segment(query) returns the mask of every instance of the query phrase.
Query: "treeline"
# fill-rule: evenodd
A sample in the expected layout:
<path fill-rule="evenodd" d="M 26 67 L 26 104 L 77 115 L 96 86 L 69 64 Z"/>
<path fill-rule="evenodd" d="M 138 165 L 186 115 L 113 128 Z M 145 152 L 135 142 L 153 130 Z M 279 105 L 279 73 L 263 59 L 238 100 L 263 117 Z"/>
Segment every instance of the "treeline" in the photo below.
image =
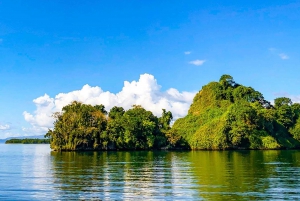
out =
<path fill-rule="evenodd" d="M 186 117 L 177 120 L 172 127 L 171 133 L 185 143 L 192 149 L 269 149 L 300 148 L 300 103 L 292 103 L 291 99 L 284 97 L 276 98 L 273 105 L 269 102 L 265 100 L 262 94 L 251 87 L 244 86 L 235 82 L 232 76 L 228 75 L 223 75 L 218 82 L 212 82 L 204 86 L 196 95 Z"/>
<path fill-rule="evenodd" d="M 64 107 L 61 112 L 55 113 L 54 129 L 48 131 L 45 137 L 50 138 L 50 147 L 55 150 L 137 150 L 160 149 L 222 149 L 269 149 L 300 148 L 300 103 L 292 103 L 291 99 L 284 97 L 276 98 L 273 105 L 265 99 L 261 93 L 249 87 L 236 83 L 230 75 L 223 75 L 218 82 L 212 82 L 204 86 L 196 95 L 186 116 L 176 120 L 171 129 L 172 113 L 163 109 L 161 117 L 157 117 L 137 104 L 127 111 L 120 107 L 113 107 L 108 113 L 102 105 L 91 106 L 76 101 Z"/>
<path fill-rule="evenodd" d="M 34 139 L 26 138 L 24 139 L 11 139 L 6 141 L 5 144 L 50 144 L 50 139 Z"/>
<path fill-rule="evenodd" d="M 108 113 L 105 109 L 103 105 L 92 106 L 75 101 L 70 104 L 62 108 L 62 112 L 58 112 L 53 115 L 55 119 L 54 128 L 48 131 L 45 137 L 50 138 L 50 145 L 52 149 L 57 150 L 144 150 L 151 149 L 172 148 L 172 143 L 169 142 L 168 135 L 170 128 L 170 123 L 172 119 L 172 113 L 162 109 L 162 116 L 159 118 L 155 116 L 152 112 L 146 110 L 139 105 L 135 105 L 130 109 L 126 111 L 121 107 L 113 107 Z"/>

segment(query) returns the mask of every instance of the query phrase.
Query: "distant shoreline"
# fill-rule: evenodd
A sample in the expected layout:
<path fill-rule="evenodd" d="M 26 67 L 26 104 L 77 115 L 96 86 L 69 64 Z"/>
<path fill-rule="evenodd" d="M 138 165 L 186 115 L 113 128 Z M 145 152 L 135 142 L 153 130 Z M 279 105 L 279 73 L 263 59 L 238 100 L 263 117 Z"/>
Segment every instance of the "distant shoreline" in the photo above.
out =
<path fill-rule="evenodd" d="M 5 144 L 50 144 L 50 139 L 45 139 L 31 138 L 19 139 L 15 138 L 17 139 L 10 139 L 5 141 Z"/>

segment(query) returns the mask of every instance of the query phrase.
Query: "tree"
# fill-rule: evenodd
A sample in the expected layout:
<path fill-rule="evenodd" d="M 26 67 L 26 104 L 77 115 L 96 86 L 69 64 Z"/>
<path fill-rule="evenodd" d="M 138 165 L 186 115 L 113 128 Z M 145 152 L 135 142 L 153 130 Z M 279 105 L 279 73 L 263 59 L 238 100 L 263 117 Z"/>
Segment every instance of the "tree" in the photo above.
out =
<path fill-rule="evenodd" d="M 170 129 L 170 124 L 173 118 L 172 114 L 169 110 L 167 113 L 165 109 L 162 109 L 163 113 L 162 111 L 162 116 L 158 119 L 159 123 L 159 127 L 164 130 L 166 130 Z"/>
<path fill-rule="evenodd" d="M 125 112 L 124 108 L 115 106 L 112 108 L 111 109 L 108 116 L 112 119 L 120 118 Z"/>
<path fill-rule="evenodd" d="M 114 106 L 110 111 L 108 117 L 109 115 L 109 118 L 107 128 L 107 132 L 110 139 L 115 145 L 117 149 L 122 149 L 126 148 L 126 144 L 124 140 L 125 129 L 123 124 L 123 116 L 125 112 L 125 110 L 121 107 Z"/>
<path fill-rule="evenodd" d="M 293 128 L 290 129 L 290 132 L 296 140 L 300 141 L 300 120 L 299 118 L 296 122 L 296 123 Z"/>
<path fill-rule="evenodd" d="M 291 106 L 292 106 L 292 102 L 290 98 L 282 97 L 278 98 L 277 97 L 274 101 L 275 104 L 277 121 L 281 124 L 286 128 L 288 129 L 292 127 L 294 123 L 294 117 L 295 115 Z"/>
<path fill-rule="evenodd" d="M 264 99 L 263 95 L 259 92 L 254 90 L 252 87 L 239 86 L 233 90 L 233 96 L 235 101 L 244 100 L 246 100 L 248 102 L 262 101 Z"/>
<path fill-rule="evenodd" d="M 259 119 L 258 118 L 257 113 L 253 107 L 246 103 L 239 103 L 237 104 L 233 104 L 229 109 L 228 116 L 229 132 L 229 139 L 233 146 L 248 147 L 249 145 L 249 138 L 255 129 L 257 129 Z"/>
<path fill-rule="evenodd" d="M 290 98 L 282 97 L 278 97 L 280 98 L 276 98 L 274 101 L 276 109 L 277 108 L 278 108 L 285 105 L 287 106 L 291 106 L 292 104 L 292 102 Z"/>
<path fill-rule="evenodd" d="M 130 149 L 148 149 L 153 147 L 154 145 L 155 138 L 157 134 L 158 130 L 158 119 L 152 113 L 152 112 L 146 110 L 139 105 L 134 105 L 132 109 L 130 109 L 124 113 L 123 118 L 124 136 L 125 148 Z"/>
<path fill-rule="evenodd" d="M 291 107 L 294 114 L 294 121 L 295 123 L 298 118 L 299 118 L 300 114 L 300 104 L 298 103 L 294 103 L 294 105 L 293 103 Z"/>
<path fill-rule="evenodd" d="M 94 108 L 95 108 L 101 112 L 102 113 L 106 115 L 107 115 L 107 111 L 105 110 L 105 106 L 102 104 L 98 105 L 95 105 Z"/>
<path fill-rule="evenodd" d="M 294 124 L 293 120 L 294 114 L 292 108 L 288 105 L 282 105 L 282 106 L 276 109 L 276 113 L 277 121 L 282 124 L 285 128 L 289 129 L 291 126 L 292 128 L 293 122 Z"/>
<path fill-rule="evenodd" d="M 50 137 L 51 147 L 55 150 L 68 150 L 91 149 L 102 149 L 106 148 L 107 143 L 107 139 L 102 137 L 106 129 L 107 120 L 105 114 L 105 110 L 103 105 L 95 106 L 88 105 L 75 101 L 70 104 L 62 108 L 62 112 L 54 114 L 55 121 L 53 130 L 49 130 L 45 137 Z"/>
<path fill-rule="evenodd" d="M 231 75 L 224 74 L 224 76 L 223 74 L 219 80 L 219 81 L 223 86 L 227 86 L 225 88 L 229 87 L 230 86 L 234 86 L 236 84 Z"/>
<path fill-rule="evenodd" d="M 160 118 L 158 118 L 158 121 L 159 131 L 156 136 L 155 139 L 154 146 L 157 148 L 162 147 L 167 145 L 167 138 L 171 136 L 169 132 L 171 128 L 170 124 L 173 118 L 173 116 L 171 112 L 169 110 L 168 112 L 164 109 L 162 109 L 162 114 Z"/>

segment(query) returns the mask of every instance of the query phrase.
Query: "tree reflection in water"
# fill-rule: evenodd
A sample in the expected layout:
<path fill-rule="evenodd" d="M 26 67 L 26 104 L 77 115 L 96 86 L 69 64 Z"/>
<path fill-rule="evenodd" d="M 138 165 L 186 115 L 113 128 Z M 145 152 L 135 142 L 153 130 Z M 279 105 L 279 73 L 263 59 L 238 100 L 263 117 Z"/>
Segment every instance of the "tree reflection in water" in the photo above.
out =
<path fill-rule="evenodd" d="M 227 200 L 285 199 L 289 197 L 299 199 L 300 195 L 299 189 L 300 171 L 300 154 L 296 151 L 275 151 L 190 151 L 184 152 L 150 151 L 115 152 L 52 152 L 52 169 L 56 191 L 54 199 L 82 199 L 109 200 L 122 199 L 126 200 L 139 199 L 160 199 Z"/>

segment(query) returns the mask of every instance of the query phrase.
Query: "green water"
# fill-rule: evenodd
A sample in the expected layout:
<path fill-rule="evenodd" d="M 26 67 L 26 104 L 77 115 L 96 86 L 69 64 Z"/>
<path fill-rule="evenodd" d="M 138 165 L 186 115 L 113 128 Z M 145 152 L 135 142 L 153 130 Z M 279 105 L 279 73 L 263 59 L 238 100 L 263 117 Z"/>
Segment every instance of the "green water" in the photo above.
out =
<path fill-rule="evenodd" d="M 300 151 L 294 150 L 270 151 L 197 151 L 175 152 L 168 151 L 118 152 L 67 152 L 61 153 L 51 152 L 48 145 L 8 145 L 0 144 L 0 200 L 296 200 L 300 199 Z"/>

